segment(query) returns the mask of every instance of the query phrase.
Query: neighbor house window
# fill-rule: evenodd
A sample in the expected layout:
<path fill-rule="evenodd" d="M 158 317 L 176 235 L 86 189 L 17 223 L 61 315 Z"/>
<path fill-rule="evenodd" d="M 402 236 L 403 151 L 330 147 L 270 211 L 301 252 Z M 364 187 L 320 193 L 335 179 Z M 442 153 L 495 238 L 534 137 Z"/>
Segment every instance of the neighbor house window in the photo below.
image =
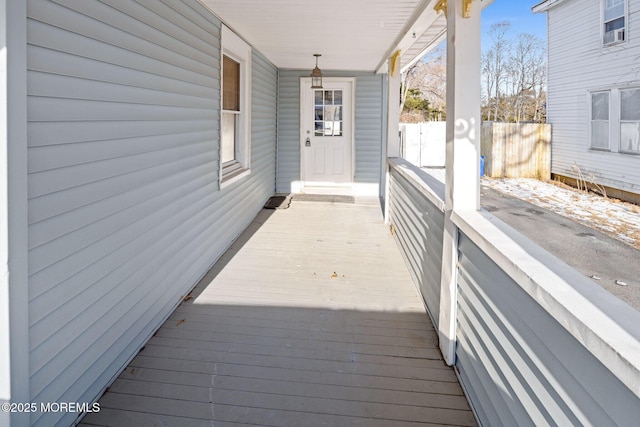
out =
<path fill-rule="evenodd" d="M 640 88 L 634 88 L 630 89 L 620 89 L 620 151 L 635 153 L 640 153 Z"/>
<path fill-rule="evenodd" d="M 591 112 L 590 116 L 591 126 L 591 148 L 598 149 L 609 149 L 609 104 L 610 94 L 607 90 L 602 92 L 595 92 L 591 93 Z"/>
<path fill-rule="evenodd" d="M 607 46 L 625 41 L 627 39 L 626 12 L 626 4 L 627 0 L 604 0 L 603 15 L 603 45 Z"/>
<path fill-rule="evenodd" d="M 250 169 L 250 85 L 251 47 L 227 27 L 222 26 L 221 95 L 220 138 L 220 156 L 221 172 L 220 177 L 222 186 L 247 174 Z"/>

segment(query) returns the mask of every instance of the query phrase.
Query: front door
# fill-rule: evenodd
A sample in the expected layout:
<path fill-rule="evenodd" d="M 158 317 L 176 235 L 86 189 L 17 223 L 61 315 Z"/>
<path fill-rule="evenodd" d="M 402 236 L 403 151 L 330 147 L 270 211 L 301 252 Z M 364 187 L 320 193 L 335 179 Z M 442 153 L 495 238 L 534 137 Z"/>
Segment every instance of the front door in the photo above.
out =
<path fill-rule="evenodd" d="M 324 79 L 323 89 L 311 89 L 310 79 L 302 79 L 301 86 L 301 153 L 302 179 L 305 186 L 325 186 L 349 184 L 353 181 L 352 163 L 353 141 L 353 80 Z"/>

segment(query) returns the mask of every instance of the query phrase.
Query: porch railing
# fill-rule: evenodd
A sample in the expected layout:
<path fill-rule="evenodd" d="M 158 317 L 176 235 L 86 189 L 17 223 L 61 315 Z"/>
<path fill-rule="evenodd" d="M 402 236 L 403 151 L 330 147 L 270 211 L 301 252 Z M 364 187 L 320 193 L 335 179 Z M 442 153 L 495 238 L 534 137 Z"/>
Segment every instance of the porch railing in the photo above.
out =
<path fill-rule="evenodd" d="M 478 419 L 482 425 L 635 425 L 640 415 L 640 313 L 604 290 L 488 213 L 487 212 L 453 212 L 451 218 L 458 229 L 459 241 L 458 245 L 456 335 L 456 369 Z M 443 184 L 434 184 L 434 178 L 401 159 L 390 159 L 389 218 L 396 240 L 433 319 L 438 319 L 440 274 L 438 248 L 442 248 Z"/>
<path fill-rule="evenodd" d="M 440 301 L 440 278 L 442 265 L 444 218 L 444 211 L 443 194 L 437 187 L 438 182 L 423 171 L 410 165 L 403 161 L 398 161 L 390 172 L 390 208 L 389 212 L 395 237 L 413 280 L 420 290 L 430 316 L 437 329 Z M 433 182 L 431 186 L 426 184 L 430 178 Z M 415 185 L 421 182 L 425 185 Z"/>

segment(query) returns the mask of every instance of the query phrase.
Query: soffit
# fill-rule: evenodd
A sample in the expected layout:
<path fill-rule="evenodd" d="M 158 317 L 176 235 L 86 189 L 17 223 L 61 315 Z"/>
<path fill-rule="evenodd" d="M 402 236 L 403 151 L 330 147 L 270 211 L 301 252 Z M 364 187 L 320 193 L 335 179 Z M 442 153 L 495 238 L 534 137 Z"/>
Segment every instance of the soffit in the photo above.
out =
<path fill-rule="evenodd" d="M 432 10 L 437 0 L 275 0 L 200 0 L 227 25 L 263 54 L 280 69 L 312 69 L 315 64 L 314 53 L 322 54 L 318 65 L 324 70 L 382 70 L 385 59 L 397 49 L 401 48 L 403 65 L 415 54 L 421 52 L 442 36 L 446 22 L 442 14 L 438 15 Z"/>

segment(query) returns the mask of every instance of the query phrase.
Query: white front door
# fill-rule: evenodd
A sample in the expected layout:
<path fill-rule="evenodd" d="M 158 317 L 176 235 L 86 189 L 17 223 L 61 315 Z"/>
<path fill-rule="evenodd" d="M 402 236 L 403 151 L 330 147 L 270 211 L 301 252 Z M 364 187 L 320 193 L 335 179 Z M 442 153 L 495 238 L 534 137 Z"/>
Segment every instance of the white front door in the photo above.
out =
<path fill-rule="evenodd" d="M 344 79 L 331 79 L 325 78 L 322 89 L 311 89 L 310 79 L 301 79 L 301 155 L 302 177 L 305 186 L 324 186 L 350 184 L 353 180 L 352 164 L 353 148 L 353 81 Z"/>

